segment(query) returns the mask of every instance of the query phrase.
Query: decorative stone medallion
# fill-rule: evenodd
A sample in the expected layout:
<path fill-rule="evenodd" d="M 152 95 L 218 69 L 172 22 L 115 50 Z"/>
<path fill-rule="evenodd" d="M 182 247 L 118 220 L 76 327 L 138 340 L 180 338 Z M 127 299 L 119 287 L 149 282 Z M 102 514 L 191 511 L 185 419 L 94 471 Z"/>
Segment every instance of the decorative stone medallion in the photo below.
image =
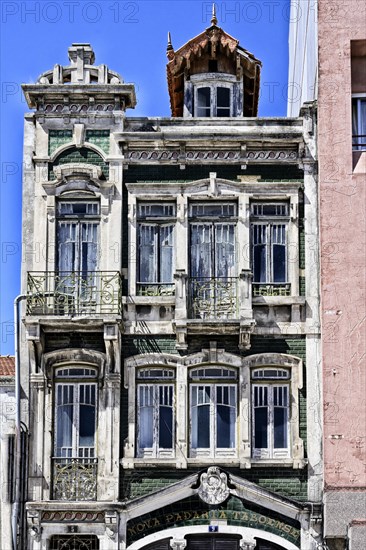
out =
<path fill-rule="evenodd" d="M 230 493 L 227 483 L 227 475 L 220 471 L 219 467 L 209 467 L 206 473 L 202 473 L 200 480 L 200 486 L 198 490 L 198 494 L 202 501 L 212 505 L 215 504 L 219 504 L 225 501 L 228 497 Z"/>

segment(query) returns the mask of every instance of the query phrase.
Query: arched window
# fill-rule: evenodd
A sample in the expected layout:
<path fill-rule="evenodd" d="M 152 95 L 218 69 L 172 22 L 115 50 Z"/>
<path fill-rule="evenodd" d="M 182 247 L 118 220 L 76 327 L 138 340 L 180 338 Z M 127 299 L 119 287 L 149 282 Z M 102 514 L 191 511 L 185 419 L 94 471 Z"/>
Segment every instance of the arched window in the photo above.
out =
<path fill-rule="evenodd" d="M 53 495 L 55 499 L 70 500 L 92 500 L 96 498 L 96 470 L 97 466 L 96 451 L 97 392 L 97 369 L 91 367 L 77 366 L 58 367 L 55 372 L 55 421 L 53 471 Z"/>
<path fill-rule="evenodd" d="M 175 437 L 174 428 L 175 419 L 174 406 L 174 398 L 175 388 L 174 379 L 175 373 L 173 369 L 154 367 L 142 368 L 137 371 L 137 457 L 153 457 L 158 458 L 174 456 Z"/>
<path fill-rule="evenodd" d="M 252 369 L 252 448 L 253 458 L 284 458 L 289 457 L 290 453 L 290 373 L 288 369 L 268 367 L 266 368 Z"/>
<path fill-rule="evenodd" d="M 237 424 L 237 373 L 236 369 L 218 366 L 194 368 L 190 372 L 190 417 L 191 421 L 190 430 L 190 454 L 192 458 L 203 456 L 212 457 L 236 456 L 237 436 L 236 437 Z"/>

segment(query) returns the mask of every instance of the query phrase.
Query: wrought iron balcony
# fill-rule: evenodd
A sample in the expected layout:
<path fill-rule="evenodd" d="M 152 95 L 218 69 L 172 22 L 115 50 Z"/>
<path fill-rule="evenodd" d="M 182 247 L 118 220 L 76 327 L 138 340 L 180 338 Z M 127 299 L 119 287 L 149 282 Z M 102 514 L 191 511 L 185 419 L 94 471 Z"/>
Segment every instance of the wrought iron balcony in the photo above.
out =
<path fill-rule="evenodd" d="M 238 281 L 238 277 L 224 277 L 210 278 L 198 277 L 196 278 L 190 278 L 189 283 L 189 317 L 193 319 L 233 319 L 238 318 L 238 292 L 237 287 Z"/>
<path fill-rule="evenodd" d="M 143 282 L 145 283 L 137 283 L 137 296 L 174 296 L 175 290 L 175 283 L 149 283 Z"/>
<path fill-rule="evenodd" d="M 97 459 L 93 458 L 53 458 L 53 500 L 83 501 L 96 500 L 97 496 Z"/>
<path fill-rule="evenodd" d="M 253 295 L 254 296 L 291 296 L 291 283 L 252 283 Z"/>
<path fill-rule="evenodd" d="M 74 272 L 28 272 L 27 285 L 27 315 L 72 315 L 95 314 L 121 314 L 121 276 L 119 272 L 106 272 L 97 271 L 88 273 Z"/>

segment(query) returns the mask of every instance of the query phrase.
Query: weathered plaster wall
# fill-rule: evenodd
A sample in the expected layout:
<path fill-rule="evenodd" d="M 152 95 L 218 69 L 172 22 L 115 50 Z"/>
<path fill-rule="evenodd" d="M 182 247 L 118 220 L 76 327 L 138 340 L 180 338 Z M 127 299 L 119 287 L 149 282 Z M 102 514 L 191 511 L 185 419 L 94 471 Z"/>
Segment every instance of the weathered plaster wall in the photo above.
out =
<path fill-rule="evenodd" d="M 352 154 L 351 78 L 351 40 L 366 40 L 366 3 L 362 0 L 319 0 L 319 170 L 321 246 L 323 367 L 324 393 L 324 436 L 325 488 L 346 489 L 356 489 L 366 485 L 364 462 L 366 424 L 365 397 L 366 393 L 365 376 L 365 303 L 366 257 L 365 253 L 366 179 L 365 169 L 359 163 L 355 169 Z M 361 156 L 366 156 L 366 150 Z"/>

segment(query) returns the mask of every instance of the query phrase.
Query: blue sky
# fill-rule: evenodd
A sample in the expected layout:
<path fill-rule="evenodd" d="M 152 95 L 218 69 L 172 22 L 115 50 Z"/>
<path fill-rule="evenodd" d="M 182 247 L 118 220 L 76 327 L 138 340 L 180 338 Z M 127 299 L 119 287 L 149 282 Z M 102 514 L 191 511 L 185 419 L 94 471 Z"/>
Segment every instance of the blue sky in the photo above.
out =
<path fill-rule="evenodd" d="M 94 50 L 97 64 L 105 64 L 122 75 L 125 81 L 136 83 L 137 103 L 136 109 L 128 111 L 128 116 L 170 116 L 166 79 L 166 54 L 167 32 L 171 32 L 173 45 L 176 49 L 209 26 L 212 3 L 193 0 L 178 1 L 138 0 L 134 1 L 106 0 L 102 1 L 72 0 L 6 1 L 0 3 L 1 15 L 1 207 L 0 229 L 1 251 L 1 270 L 0 317 L 1 323 L 0 354 L 13 354 L 13 300 L 20 290 L 21 246 L 21 191 L 23 116 L 28 110 L 20 88 L 21 83 L 34 83 L 41 73 L 52 68 L 56 64 L 68 65 L 67 48 L 74 42 L 90 42 Z M 237 1 L 216 2 L 218 25 L 240 41 L 240 45 L 250 51 L 263 62 L 259 116 L 286 116 L 287 94 L 289 7 L 291 0 L 245 0 Z"/>

